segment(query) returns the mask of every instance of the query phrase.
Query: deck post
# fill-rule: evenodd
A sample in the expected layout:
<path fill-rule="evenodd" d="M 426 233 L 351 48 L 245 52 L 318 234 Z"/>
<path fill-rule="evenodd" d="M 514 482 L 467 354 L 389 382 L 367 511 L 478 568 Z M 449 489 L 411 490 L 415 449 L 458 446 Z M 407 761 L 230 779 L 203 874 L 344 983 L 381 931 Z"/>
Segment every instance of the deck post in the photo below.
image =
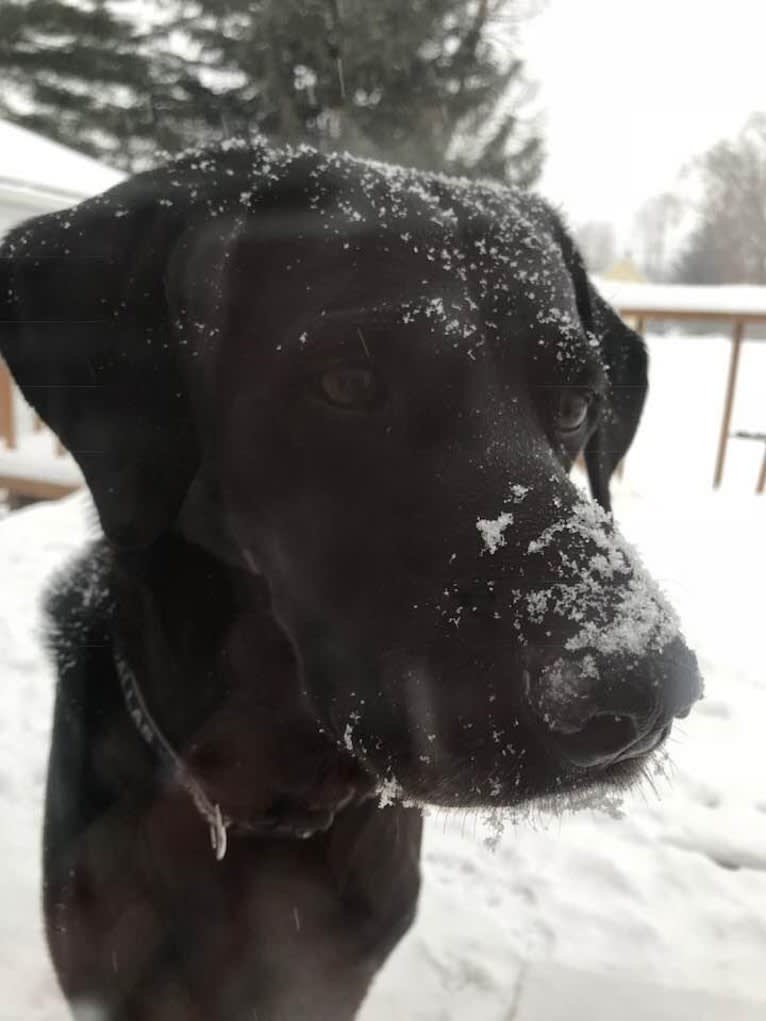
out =
<path fill-rule="evenodd" d="M 713 484 L 714 489 L 719 488 L 722 478 L 724 467 L 737 377 L 739 358 L 744 330 L 744 324 L 742 319 L 735 319 L 732 337 L 732 347 L 730 356 L 728 377 L 715 472 Z"/>
<path fill-rule="evenodd" d="M 0 361 L 0 439 L 4 440 L 9 451 L 15 449 L 16 445 L 14 410 L 13 387 L 12 379 L 9 370 L 1 358 Z"/>

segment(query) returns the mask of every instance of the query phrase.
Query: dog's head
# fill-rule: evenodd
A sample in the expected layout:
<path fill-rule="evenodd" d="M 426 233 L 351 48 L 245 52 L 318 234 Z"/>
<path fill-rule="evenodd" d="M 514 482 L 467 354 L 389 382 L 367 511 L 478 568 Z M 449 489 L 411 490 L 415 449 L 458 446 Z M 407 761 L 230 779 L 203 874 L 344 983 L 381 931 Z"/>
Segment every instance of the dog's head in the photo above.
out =
<path fill-rule="evenodd" d="M 578 255 L 555 215 L 542 202 L 520 192 L 319 154 L 234 147 L 190 157 L 141 176 L 71 211 L 48 216 L 11 232 L 3 246 L 1 349 L 25 394 L 80 462 L 107 534 L 117 550 L 148 546 L 175 529 L 267 583 L 275 618 L 294 649 L 302 688 L 318 725 L 376 776 L 414 797 L 444 804 L 506 804 L 633 774 L 699 694 L 699 675 L 672 613 L 609 517 L 609 477 L 633 440 L 647 388 L 644 344 L 592 290 Z M 595 503 L 569 480 L 569 469 L 583 451 Z"/>

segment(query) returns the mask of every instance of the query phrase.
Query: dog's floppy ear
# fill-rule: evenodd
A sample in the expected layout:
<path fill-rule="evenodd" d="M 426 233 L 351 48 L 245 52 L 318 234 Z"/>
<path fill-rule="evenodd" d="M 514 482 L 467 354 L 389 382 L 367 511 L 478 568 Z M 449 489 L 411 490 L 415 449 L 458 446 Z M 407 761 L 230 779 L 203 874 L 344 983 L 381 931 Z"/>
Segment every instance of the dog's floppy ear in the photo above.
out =
<path fill-rule="evenodd" d="M 25 397 L 78 461 L 91 491 L 106 535 L 118 546 L 133 547 L 148 545 L 172 523 L 198 463 L 196 429 L 185 389 L 165 291 L 165 267 L 184 222 L 181 202 L 170 201 L 155 174 L 144 174 L 70 210 L 36 218 L 9 232 L 0 248 L 0 350 Z"/>
<path fill-rule="evenodd" d="M 585 460 L 592 495 L 607 512 L 611 508 L 609 482 L 615 469 L 628 451 L 638 427 L 648 388 L 648 358 L 645 345 L 641 337 L 626 325 L 613 309 L 605 302 L 594 288 L 589 284 L 592 315 L 592 330 L 599 340 L 609 382 L 609 390 L 602 405 L 597 428 L 590 437 L 585 448 Z"/>
<path fill-rule="evenodd" d="M 628 327 L 591 284 L 581 255 L 557 217 L 554 230 L 574 284 L 578 312 L 584 327 L 598 339 L 609 384 L 609 388 L 601 407 L 597 428 L 590 436 L 585 447 L 585 460 L 592 495 L 606 511 L 611 509 L 609 485 L 612 474 L 630 447 L 639 423 L 648 388 L 648 357 L 643 339 Z"/>

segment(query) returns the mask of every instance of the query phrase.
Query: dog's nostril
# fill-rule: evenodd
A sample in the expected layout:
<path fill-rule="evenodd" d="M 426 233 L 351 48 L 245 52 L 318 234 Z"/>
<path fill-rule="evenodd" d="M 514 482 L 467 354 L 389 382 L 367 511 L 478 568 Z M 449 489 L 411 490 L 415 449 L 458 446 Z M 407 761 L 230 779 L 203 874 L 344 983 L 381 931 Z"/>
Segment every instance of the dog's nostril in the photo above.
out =
<path fill-rule="evenodd" d="M 527 672 L 525 677 L 527 701 L 548 744 L 562 757 L 580 767 L 592 767 L 605 764 L 625 755 L 634 747 L 643 746 L 644 739 L 653 736 L 652 696 L 627 684 L 605 683 L 596 664 L 590 656 L 580 660 L 557 659 L 539 666 L 535 674 Z"/>
<path fill-rule="evenodd" d="M 536 716 L 552 731 L 565 735 L 580 733 L 600 710 L 597 701 L 598 672 L 595 668 L 591 669 L 589 659 L 581 662 L 558 658 L 525 672 L 526 698 Z"/>
<path fill-rule="evenodd" d="M 629 717 L 609 713 L 594 715 L 579 732 L 557 735 L 556 742 L 560 751 L 569 761 L 581 767 L 592 767 L 608 763 L 623 755 L 638 739 L 639 731 L 636 721 Z"/>
<path fill-rule="evenodd" d="M 659 653 L 636 662 L 623 657 L 603 658 L 588 654 L 578 658 L 562 657 L 550 649 L 529 647 L 526 652 L 525 693 L 528 706 L 534 716 L 538 732 L 550 749 L 578 766 L 592 767 L 647 754 L 657 748 L 668 734 L 674 718 L 685 718 L 701 693 L 701 682 L 695 658 L 678 636 Z"/>

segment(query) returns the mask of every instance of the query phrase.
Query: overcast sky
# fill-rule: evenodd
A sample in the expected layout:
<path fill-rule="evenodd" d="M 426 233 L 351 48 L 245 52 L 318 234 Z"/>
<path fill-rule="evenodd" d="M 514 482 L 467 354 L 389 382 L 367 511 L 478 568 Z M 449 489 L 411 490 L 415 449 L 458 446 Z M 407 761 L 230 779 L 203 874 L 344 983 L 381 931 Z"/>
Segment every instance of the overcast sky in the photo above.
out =
<path fill-rule="evenodd" d="M 572 224 L 594 219 L 614 221 L 623 239 L 627 236 L 636 208 L 649 196 L 676 186 L 681 166 L 720 138 L 735 135 L 753 110 L 766 111 L 766 0 L 549 0 L 545 9 L 520 29 L 530 75 L 539 83 L 537 103 L 545 118 L 548 159 L 539 190 L 565 208 Z"/>

